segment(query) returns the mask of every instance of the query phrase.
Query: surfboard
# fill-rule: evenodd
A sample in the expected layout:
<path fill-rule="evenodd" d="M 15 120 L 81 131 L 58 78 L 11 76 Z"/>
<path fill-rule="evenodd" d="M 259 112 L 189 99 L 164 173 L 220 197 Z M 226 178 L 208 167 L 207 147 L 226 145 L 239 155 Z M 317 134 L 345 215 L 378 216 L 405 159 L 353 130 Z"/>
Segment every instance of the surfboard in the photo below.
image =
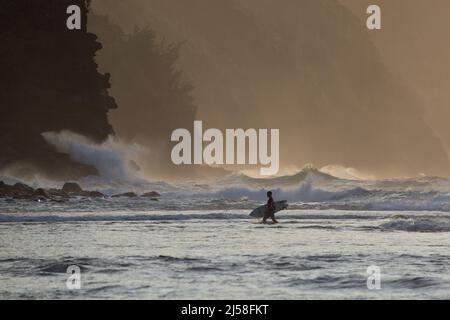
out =
<path fill-rule="evenodd" d="M 262 218 L 267 209 L 267 205 L 263 205 L 253 210 L 250 214 L 251 217 L 258 218 Z M 277 201 L 274 203 L 275 207 L 275 213 L 288 208 L 288 205 L 287 200 L 282 200 L 284 201 Z"/>

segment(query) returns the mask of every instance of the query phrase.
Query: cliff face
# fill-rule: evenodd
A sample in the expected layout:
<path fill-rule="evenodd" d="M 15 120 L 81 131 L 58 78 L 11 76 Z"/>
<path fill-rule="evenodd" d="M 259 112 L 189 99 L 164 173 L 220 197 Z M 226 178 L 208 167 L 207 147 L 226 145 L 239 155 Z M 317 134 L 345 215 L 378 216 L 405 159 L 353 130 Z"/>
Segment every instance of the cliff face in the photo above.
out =
<path fill-rule="evenodd" d="M 120 141 L 131 143 L 137 143 L 151 151 L 139 159 L 139 166 L 144 173 L 161 177 L 180 175 L 184 168 L 171 165 L 171 145 L 170 138 L 173 130 L 180 128 L 191 128 L 196 115 L 196 109 L 192 96 L 192 87 L 183 76 L 181 71 L 176 67 L 179 55 L 179 45 L 174 43 L 165 43 L 157 38 L 156 34 L 149 28 L 136 29 L 129 33 L 124 32 L 121 28 L 110 21 L 107 17 L 90 14 L 89 19 L 89 29 L 97 35 L 104 46 L 97 56 L 101 69 L 110 71 L 112 75 L 110 94 L 114 96 L 121 108 L 110 113 L 110 120 Z"/>
<path fill-rule="evenodd" d="M 0 161 L 0 170 L 14 165 L 23 174 L 37 169 L 41 172 L 54 178 L 70 178 L 95 173 L 95 169 L 74 163 L 66 155 L 60 154 L 44 140 L 41 134 L 50 131 L 69 130 L 83 135 L 97 142 L 101 142 L 114 132 L 107 118 L 108 111 L 117 107 L 114 101 L 108 94 L 109 74 L 99 74 L 95 60 L 95 54 L 102 47 L 95 35 L 87 32 L 87 17 L 89 2 L 84 0 L 48 0 L 44 1 L 22 0 L 3 0 L 0 9 L 0 87 L 0 144 L 1 148 Z M 82 11 L 82 30 L 71 31 L 66 28 L 66 10 L 69 5 L 78 5 Z"/>

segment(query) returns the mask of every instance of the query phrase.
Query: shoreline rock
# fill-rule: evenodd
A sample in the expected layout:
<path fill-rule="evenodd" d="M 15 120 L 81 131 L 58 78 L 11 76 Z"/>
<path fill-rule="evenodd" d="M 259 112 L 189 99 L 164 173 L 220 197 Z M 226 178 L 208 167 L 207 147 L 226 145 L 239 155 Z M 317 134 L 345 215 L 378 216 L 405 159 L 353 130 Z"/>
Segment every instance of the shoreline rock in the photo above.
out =
<path fill-rule="evenodd" d="M 51 188 L 50 189 L 40 188 L 35 189 L 30 186 L 23 183 L 17 183 L 13 185 L 9 185 L 0 180 L 0 199 L 4 199 L 11 202 L 15 200 L 36 201 L 48 201 L 63 202 L 75 197 L 96 198 L 146 198 L 152 201 L 159 201 L 161 194 L 155 191 L 146 192 L 140 196 L 134 192 L 127 192 L 109 196 L 97 191 L 90 191 L 84 190 L 76 183 L 72 182 L 68 182 L 63 185 L 61 189 Z"/>
<path fill-rule="evenodd" d="M 112 198 L 126 197 L 131 198 L 135 198 L 139 196 L 136 193 L 132 192 L 125 192 L 127 193 L 117 194 L 112 196 Z"/>
<path fill-rule="evenodd" d="M 161 193 L 160 195 L 159 193 L 155 191 L 150 191 L 152 192 L 148 192 L 141 195 L 141 197 L 150 198 L 157 198 L 161 197 Z"/>
<path fill-rule="evenodd" d="M 70 182 L 68 182 L 64 184 L 61 190 L 64 192 L 69 193 L 67 194 L 74 193 L 76 194 L 84 192 L 83 191 L 82 188 L 76 183 Z"/>
<path fill-rule="evenodd" d="M 47 199 L 51 199 L 51 197 L 50 193 L 46 190 L 42 188 L 39 188 L 34 191 L 33 196 L 35 197 Z"/>
<path fill-rule="evenodd" d="M 13 185 L 9 185 L 0 180 L 0 199 L 5 199 L 8 201 L 20 200 L 35 201 L 50 201 L 63 202 L 68 200 L 73 197 L 100 198 L 106 197 L 107 196 L 98 191 L 85 191 L 76 183 L 71 182 L 65 183 L 62 189 L 54 189 L 56 188 L 49 189 L 39 188 L 35 189 L 23 183 L 17 183 Z"/>

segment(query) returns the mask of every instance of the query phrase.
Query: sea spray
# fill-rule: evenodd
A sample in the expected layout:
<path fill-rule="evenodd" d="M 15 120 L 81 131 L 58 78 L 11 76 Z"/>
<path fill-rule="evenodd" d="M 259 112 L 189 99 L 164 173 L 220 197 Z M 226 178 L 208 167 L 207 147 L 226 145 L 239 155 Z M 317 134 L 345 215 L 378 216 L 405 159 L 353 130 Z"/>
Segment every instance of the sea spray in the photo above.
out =
<path fill-rule="evenodd" d="M 98 171 L 102 177 L 106 178 L 113 179 L 119 182 L 132 182 L 140 179 L 137 175 L 137 167 L 132 165 L 132 156 L 142 151 L 142 147 L 136 145 L 126 146 L 110 136 L 106 141 L 100 144 L 96 144 L 84 136 L 67 131 L 63 131 L 59 133 L 53 132 L 47 132 L 42 134 L 46 141 L 50 144 L 56 147 L 59 152 L 68 154 L 73 161 L 84 164 L 94 166 Z"/>

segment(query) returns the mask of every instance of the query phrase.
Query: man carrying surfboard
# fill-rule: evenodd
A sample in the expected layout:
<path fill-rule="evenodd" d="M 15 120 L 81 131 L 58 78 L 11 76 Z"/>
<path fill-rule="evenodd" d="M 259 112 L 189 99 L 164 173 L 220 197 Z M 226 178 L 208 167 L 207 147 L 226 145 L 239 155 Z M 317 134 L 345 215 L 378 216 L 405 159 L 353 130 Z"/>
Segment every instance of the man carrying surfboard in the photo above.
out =
<path fill-rule="evenodd" d="M 278 222 L 275 217 L 275 203 L 272 196 L 272 192 L 268 190 L 267 195 L 268 199 L 267 204 L 267 208 L 264 214 L 262 223 L 266 223 L 267 218 L 271 218 L 274 223 L 278 223 Z"/>

